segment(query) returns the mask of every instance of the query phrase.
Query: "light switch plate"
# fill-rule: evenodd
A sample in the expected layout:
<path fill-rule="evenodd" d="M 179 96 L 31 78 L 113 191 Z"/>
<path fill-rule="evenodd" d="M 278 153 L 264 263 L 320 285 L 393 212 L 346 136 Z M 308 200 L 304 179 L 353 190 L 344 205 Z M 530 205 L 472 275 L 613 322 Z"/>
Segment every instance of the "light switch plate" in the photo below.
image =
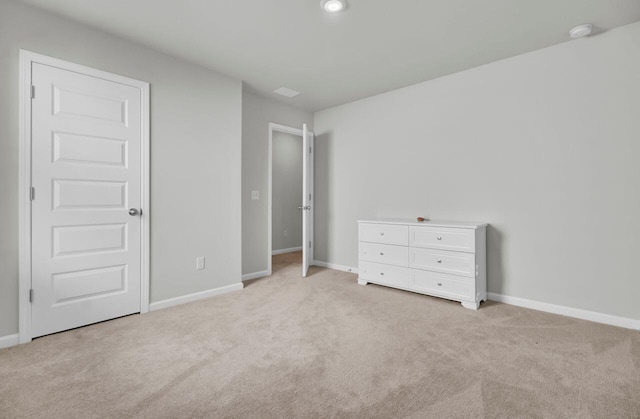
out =
<path fill-rule="evenodd" d="M 196 268 L 197 270 L 201 270 L 205 269 L 205 257 L 197 257 L 196 260 Z"/>
<path fill-rule="evenodd" d="M 259 200 L 260 198 L 260 192 L 258 191 L 252 191 L 251 194 L 251 199 L 254 200 Z"/>

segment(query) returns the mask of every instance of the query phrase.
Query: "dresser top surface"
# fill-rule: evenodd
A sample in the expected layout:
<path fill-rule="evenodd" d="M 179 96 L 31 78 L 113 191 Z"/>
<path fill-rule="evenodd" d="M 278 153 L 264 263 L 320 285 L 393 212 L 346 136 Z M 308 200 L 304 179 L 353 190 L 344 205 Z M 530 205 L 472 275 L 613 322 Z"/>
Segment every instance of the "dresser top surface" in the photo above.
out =
<path fill-rule="evenodd" d="M 406 219 L 373 219 L 369 220 L 358 220 L 358 223 L 386 224 L 399 225 L 419 226 L 438 227 L 464 228 L 475 229 L 487 227 L 487 223 L 477 222 L 446 221 L 431 220 L 420 222 L 416 220 Z"/>

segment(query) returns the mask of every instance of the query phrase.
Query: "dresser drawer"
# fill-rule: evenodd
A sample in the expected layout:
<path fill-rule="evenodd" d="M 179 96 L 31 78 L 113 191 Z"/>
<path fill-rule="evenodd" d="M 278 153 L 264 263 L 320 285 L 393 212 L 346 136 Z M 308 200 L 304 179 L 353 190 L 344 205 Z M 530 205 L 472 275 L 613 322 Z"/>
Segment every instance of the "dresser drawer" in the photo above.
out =
<path fill-rule="evenodd" d="M 399 266 L 408 267 L 408 260 L 409 252 L 408 247 L 373 243 L 361 242 L 359 244 L 359 255 L 361 260 Z"/>
<path fill-rule="evenodd" d="M 463 277 L 458 277 L 426 271 L 414 270 L 410 270 L 410 281 L 409 288 L 418 292 L 441 294 L 454 297 L 459 297 L 466 299 L 475 300 L 475 280 Z"/>
<path fill-rule="evenodd" d="M 444 228 L 421 226 L 411 226 L 409 233 L 409 240 L 410 246 L 422 247 L 466 252 L 475 253 L 475 230 L 470 229 L 450 228 Z"/>
<path fill-rule="evenodd" d="M 409 282 L 409 269 L 407 268 L 362 261 L 359 267 L 359 277 L 367 281 L 397 287 L 408 288 Z"/>
<path fill-rule="evenodd" d="M 408 245 L 408 226 L 381 224 L 359 223 L 359 241 L 387 244 L 406 246 Z"/>
<path fill-rule="evenodd" d="M 427 248 L 410 248 L 409 265 L 412 268 L 423 269 L 471 277 L 475 277 L 475 255 L 468 253 L 426 249 Z"/>

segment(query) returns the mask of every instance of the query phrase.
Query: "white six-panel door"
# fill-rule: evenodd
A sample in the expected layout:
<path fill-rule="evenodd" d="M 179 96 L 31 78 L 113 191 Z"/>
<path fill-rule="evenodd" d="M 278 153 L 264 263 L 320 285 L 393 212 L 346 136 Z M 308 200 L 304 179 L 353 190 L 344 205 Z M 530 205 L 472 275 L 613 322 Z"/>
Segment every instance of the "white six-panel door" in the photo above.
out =
<path fill-rule="evenodd" d="M 35 89 L 31 112 L 32 124 L 32 183 L 34 190 L 32 205 L 31 279 L 33 292 L 31 315 L 32 338 L 141 311 L 141 166 L 141 150 L 142 132 L 141 121 L 142 97 L 140 88 L 42 64 L 32 63 L 32 83 Z M 130 209 L 137 210 L 138 214 L 130 215 Z"/>

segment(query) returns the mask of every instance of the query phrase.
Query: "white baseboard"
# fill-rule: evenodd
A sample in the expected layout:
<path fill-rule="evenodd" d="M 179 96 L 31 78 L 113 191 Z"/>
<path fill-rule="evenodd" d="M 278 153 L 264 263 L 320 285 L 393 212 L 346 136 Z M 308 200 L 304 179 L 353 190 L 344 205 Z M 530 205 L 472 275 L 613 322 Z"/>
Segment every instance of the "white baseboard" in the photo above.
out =
<path fill-rule="evenodd" d="M 246 281 L 258 278 L 261 278 L 270 275 L 268 270 L 264 270 L 266 271 L 261 271 L 242 275 L 242 281 Z"/>
<path fill-rule="evenodd" d="M 276 255 L 294 252 L 303 250 L 302 249 L 302 246 L 290 248 L 285 249 L 275 250 L 272 251 L 272 255 Z"/>
<path fill-rule="evenodd" d="M 11 334 L 13 335 L 9 335 L 0 337 L 0 349 L 1 349 L 17 345 L 19 344 L 19 334 Z"/>
<path fill-rule="evenodd" d="M 488 293 L 489 300 L 500 302 L 507 304 L 536 310 L 600 323 L 631 329 L 640 330 L 640 320 L 616 316 L 597 312 L 557 305 L 531 300 L 494 293 Z"/>
<path fill-rule="evenodd" d="M 231 292 L 240 290 L 244 287 L 242 283 L 238 283 L 222 287 L 174 298 L 151 303 L 149 307 L 149 311 L 155 311 L 174 306 L 199 300 Z"/>
<path fill-rule="evenodd" d="M 350 267 L 348 266 L 331 263 L 316 260 L 312 262 L 312 266 L 313 265 L 321 267 L 326 268 L 343 271 L 353 273 L 358 273 L 358 268 L 356 267 Z"/>

